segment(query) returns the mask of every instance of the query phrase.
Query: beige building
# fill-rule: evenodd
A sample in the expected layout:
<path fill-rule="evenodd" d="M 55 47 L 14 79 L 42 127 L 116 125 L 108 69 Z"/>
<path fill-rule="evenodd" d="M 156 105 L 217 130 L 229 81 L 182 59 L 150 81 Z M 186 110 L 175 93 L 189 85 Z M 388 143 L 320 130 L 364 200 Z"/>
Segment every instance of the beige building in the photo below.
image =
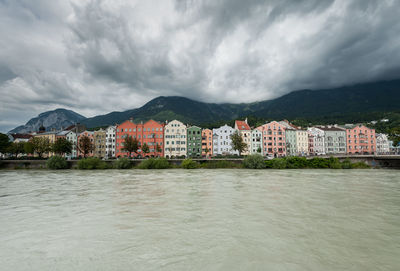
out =
<path fill-rule="evenodd" d="M 177 120 L 174 120 L 165 125 L 164 130 L 164 156 L 168 158 L 174 157 L 187 156 L 187 147 L 186 149 L 187 141 L 186 135 L 187 133 L 187 127 L 181 122 Z"/>
<path fill-rule="evenodd" d="M 309 153 L 309 143 L 308 134 L 307 130 L 297 129 L 296 130 L 296 142 L 297 146 L 296 147 L 298 156 L 307 156 Z"/>
<path fill-rule="evenodd" d="M 251 151 L 251 147 L 252 139 L 251 129 L 247 122 L 247 118 L 246 117 L 245 121 L 236 120 L 234 129 L 239 131 L 239 135 L 240 134 L 242 138 L 244 143 L 247 145 L 246 150 L 245 150 L 240 154 L 243 155 L 249 155 Z"/>
<path fill-rule="evenodd" d="M 94 156 L 97 157 L 101 158 L 105 157 L 106 153 L 106 131 L 103 129 L 101 129 L 94 132 L 94 148 L 95 148 L 94 152 Z"/>

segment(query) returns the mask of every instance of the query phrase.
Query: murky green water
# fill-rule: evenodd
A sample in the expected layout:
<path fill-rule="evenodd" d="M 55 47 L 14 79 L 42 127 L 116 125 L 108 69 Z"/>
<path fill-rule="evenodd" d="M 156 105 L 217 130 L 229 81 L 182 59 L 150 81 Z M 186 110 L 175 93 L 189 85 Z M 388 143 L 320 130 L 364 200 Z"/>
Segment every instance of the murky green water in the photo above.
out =
<path fill-rule="evenodd" d="M 0 171 L 0 270 L 400 270 L 400 171 L 378 170 L 266 170 L 262 171 L 244 170 L 189 170 L 65 171 Z"/>

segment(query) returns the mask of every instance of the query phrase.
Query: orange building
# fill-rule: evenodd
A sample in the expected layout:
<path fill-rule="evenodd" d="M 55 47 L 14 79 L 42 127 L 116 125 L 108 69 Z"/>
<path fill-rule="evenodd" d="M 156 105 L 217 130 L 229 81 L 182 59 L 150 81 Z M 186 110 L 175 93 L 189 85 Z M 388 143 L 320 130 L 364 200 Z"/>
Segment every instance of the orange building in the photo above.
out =
<path fill-rule="evenodd" d="M 272 121 L 256 128 L 258 130 L 262 132 L 263 140 L 263 155 L 272 155 L 275 157 L 281 157 L 286 156 L 286 145 L 285 130 L 285 126 L 275 121 Z"/>
<path fill-rule="evenodd" d="M 208 129 L 203 129 L 202 132 L 202 156 L 212 156 L 213 154 L 213 148 L 212 144 L 213 140 L 213 134 L 212 130 Z M 206 152 L 206 149 L 208 149 L 208 152 Z"/>
<path fill-rule="evenodd" d="M 144 156 L 163 157 L 164 155 L 164 128 L 165 124 L 150 120 L 144 123 L 134 123 L 132 119 L 126 121 L 121 124 L 117 125 L 116 130 L 116 157 L 128 157 L 129 153 L 122 150 L 125 137 L 130 136 L 138 140 L 139 142 L 139 148 L 137 154 L 131 154 L 135 156 L 146 157 Z M 149 153 L 143 153 L 141 148 L 144 144 L 145 142 L 149 147 Z M 157 144 L 159 148 L 157 152 Z"/>
<path fill-rule="evenodd" d="M 86 157 L 93 157 L 94 155 L 94 132 L 88 131 L 84 131 L 78 135 L 78 158 L 79 156 L 83 157 L 84 155 L 83 151 L 80 148 L 80 140 L 85 136 L 89 137 L 90 141 L 91 142 L 93 147 L 91 151 L 88 153 L 87 153 Z"/>
<path fill-rule="evenodd" d="M 363 125 L 355 125 L 354 127 L 346 129 L 347 145 L 347 154 L 374 154 L 376 151 L 376 143 L 375 130 L 367 127 Z"/>

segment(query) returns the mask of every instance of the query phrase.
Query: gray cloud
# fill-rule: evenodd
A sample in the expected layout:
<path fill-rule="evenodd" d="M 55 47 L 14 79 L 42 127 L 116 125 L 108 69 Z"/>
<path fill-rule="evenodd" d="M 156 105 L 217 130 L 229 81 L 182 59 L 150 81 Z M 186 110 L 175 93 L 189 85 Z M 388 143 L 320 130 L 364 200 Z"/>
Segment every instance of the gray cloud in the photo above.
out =
<path fill-rule="evenodd" d="M 308 88 L 324 88 L 384 79 L 400 78 L 400 40 L 397 35 L 400 31 L 400 2 L 392 0 L 373 1 L 367 0 L 306 0 L 298 1 L 282 0 L 260 1 L 255 0 L 187 1 L 180 0 L 172 1 L 84 0 L 58 1 L 0 0 L 0 93 L 3 97 L 0 102 L 0 130 L 4 131 L 25 122 L 38 113 L 60 107 L 68 108 L 88 116 L 118 110 L 124 110 L 140 106 L 150 99 L 160 95 L 178 95 L 209 102 L 249 102 L 277 97 L 295 89 Z"/>

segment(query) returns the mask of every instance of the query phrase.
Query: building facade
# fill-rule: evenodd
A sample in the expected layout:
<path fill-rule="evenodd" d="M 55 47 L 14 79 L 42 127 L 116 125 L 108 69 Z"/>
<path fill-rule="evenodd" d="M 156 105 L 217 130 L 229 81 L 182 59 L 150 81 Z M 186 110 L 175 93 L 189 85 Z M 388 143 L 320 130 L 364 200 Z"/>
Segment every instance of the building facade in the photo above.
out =
<path fill-rule="evenodd" d="M 235 125 L 234 129 L 238 131 L 239 131 L 240 137 L 241 135 L 243 141 L 246 145 L 246 149 L 240 154 L 242 155 L 246 155 L 250 154 L 251 150 L 251 129 L 247 122 L 247 118 L 246 117 L 245 121 L 237 120 L 235 121 Z"/>
<path fill-rule="evenodd" d="M 380 155 L 390 154 L 390 143 L 387 135 L 386 134 L 378 133 L 376 135 L 376 152 L 379 156 Z"/>
<path fill-rule="evenodd" d="M 187 127 L 181 122 L 177 120 L 174 120 L 165 125 L 165 139 L 164 152 L 164 156 L 168 158 L 179 157 L 187 157 L 187 137 L 186 139 L 187 131 Z"/>
<path fill-rule="evenodd" d="M 213 131 L 213 154 L 214 156 L 219 155 L 239 155 L 238 151 L 233 150 L 231 143 L 232 143 L 231 136 L 235 131 L 235 129 L 225 124 L 225 125 L 218 128 L 214 128 Z"/>
<path fill-rule="evenodd" d="M 203 129 L 202 132 L 202 156 L 204 156 L 208 157 L 213 156 L 213 134 L 212 130 L 208 129 Z"/>
<path fill-rule="evenodd" d="M 67 132 L 65 136 L 66 136 L 66 139 L 71 142 L 72 146 L 72 150 L 70 154 L 66 154 L 66 157 L 70 159 L 74 159 L 77 158 L 77 134 L 71 130 Z"/>
<path fill-rule="evenodd" d="M 106 130 L 106 141 L 105 156 L 106 158 L 110 158 L 115 157 L 116 141 L 116 126 L 109 126 Z"/>
<path fill-rule="evenodd" d="M 187 156 L 193 158 L 198 158 L 202 156 L 202 130 L 200 127 L 194 126 L 189 126 L 191 127 L 187 127 Z"/>
<path fill-rule="evenodd" d="M 264 155 L 267 155 L 275 157 L 282 157 L 286 156 L 286 140 L 285 131 L 286 127 L 283 125 L 275 121 L 272 121 L 256 128 L 261 131 L 263 135 L 263 151 Z"/>
<path fill-rule="evenodd" d="M 347 154 L 375 154 L 376 150 L 376 140 L 375 129 L 371 129 L 363 125 L 355 125 L 352 127 L 346 129 L 347 140 L 346 145 L 347 143 Z"/>
<path fill-rule="evenodd" d="M 307 129 L 309 136 L 309 151 L 310 155 L 325 155 L 325 138 L 324 131 L 318 128 L 315 127 L 311 127 Z"/>
<path fill-rule="evenodd" d="M 296 132 L 296 139 L 297 147 L 296 145 L 297 152 L 296 156 L 308 156 L 309 154 L 309 141 L 308 134 L 307 130 L 297 129 Z"/>
<path fill-rule="evenodd" d="M 251 131 L 251 138 L 250 153 L 253 154 L 258 154 L 263 155 L 263 142 L 262 137 L 263 139 L 262 132 L 259 130 L 255 129 Z"/>
<path fill-rule="evenodd" d="M 58 132 L 52 131 L 50 132 L 44 132 L 36 134 L 32 137 L 37 138 L 44 138 L 48 140 L 50 144 L 54 144 L 54 143 L 56 140 Z M 45 154 L 44 152 L 43 157 L 50 157 L 54 155 L 55 155 L 55 153 L 51 151 L 46 153 Z"/>
<path fill-rule="evenodd" d="M 94 131 L 94 156 L 99 158 L 103 158 L 106 157 L 106 132 L 104 129 L 100 129 L 96 131 Z"/>
<path fill-rule="evenodd" d="M 324 151 L 326 155 L 333 154 L 344 154 L 347 152 L 346 145 L 346 130 L 342 128 L 335 126 L 321 126 L 316 128 L 324 131 L 324 142 L 325 144 Z"/>
<path fill-rule="evenodd" d="M 80 143 L 83 137 L 85 137 L 85 136 L 89 138 L 92 145 L 92 149 L 86 155 L 86 157 L 93 157 L 94 155 L 94 132 L 86 130 L 78 135 L 77 140 L 78 150 L 78 154 L 77 152 L 78 157 L 84 157 L 84 151 L 81 147 Z"/>
<path fill-rule="evenodd" d="M 160 157 L 164 155 L 164 124 L 151 120 L 145 122 L 135 123 L 132 118 L 116 126 L 116 136 L 115 157 L 128 157 L 129 153 L 124 149 L 124 144 L 125 138 L 129 136 L 133 138 L 138 140 L 139 146 L 137 153 L 132 153 L 133 156 L 138 157 Z M 142 149 L 144 144 L 149 145 L 149 152 L 145 153 Z"/>

